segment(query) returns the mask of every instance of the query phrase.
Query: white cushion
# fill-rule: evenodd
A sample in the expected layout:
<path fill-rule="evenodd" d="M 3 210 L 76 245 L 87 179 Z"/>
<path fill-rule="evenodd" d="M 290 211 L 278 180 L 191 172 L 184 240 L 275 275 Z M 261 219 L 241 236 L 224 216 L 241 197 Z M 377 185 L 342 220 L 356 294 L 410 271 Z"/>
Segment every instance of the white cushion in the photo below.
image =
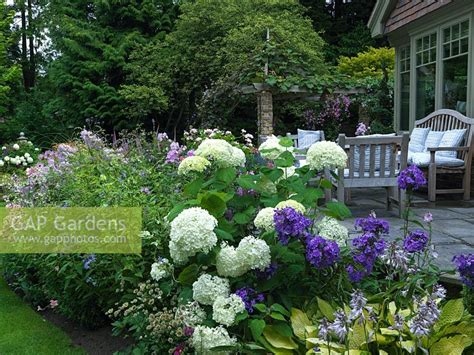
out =
<path fill-rule="evenodd" d="M 381 146 L 376 146 L 375 150 L 374 169 L 376 170 L 380 170 L 381 160 Z M 360 153 L 359 148 L 360 147 L 356 146 L 354 152 L 354 170 L 358 171 L 360 162 Z M 365 167 L 364 170 L 369 171 L 370 169 L 370 150 L 369 146 L 366 146 L 365 153 L 365 159 L 364 163 Z M 396 133 L 389 134 L 375 134 L 363 136 L 356 137 L 356 138 L 363 139 L 369 137 L 392 137 L 396 136 Z M 385 168 L 388 169 L 390 161 L 391 150 L 386 148 L 385 157 Z"/>
<path fill-rule="evenodd" d="M 466 130 L 464 129 L 456 129 L 454 130 L 449 130 L 444 132 L 443 136 L 439 145 L 439 147 L 458 147 L 460 146 L 465 134 Z M 444 156 L 449 157 L 456 158 L 457 154 L 457 152 L 442 151 L 437 154 L 440 156 Z"/>
<path fill-rule="evenodd" d="M 424 152 L 420 153 L 408 153 L 408 163 L 416 165 L 420 167 L 427 167 L 430 162 L 430 153 Z M 442 156 L 435 156 L 435 162 L 436 166 L 453 167 L 459 167 L 464 165 L 464 161 L 460 159 L 450 157 Z"/>
<path fill-rule="evenodd" d="M 321 131 L 315 131 L 298 129 L 297 131 L 298 143 L 298 149 L 307 149 L 313 144 L 320 141 L 321 139 Z"/>
<path fill-rule="evenodd" d="M 423 152 L 425 148 L 425 146 L 417 144 L 409 143 L 409 144 L 408 148 L 409 152 Z"/>
<path fill-rule="evenodd" d="M 423 147 L 425 146 L 425 142 L 428 134 L 431 129 L 429 128 L 414 128 L 410 136 L 409 149 L 409 151 L 415 151 L 413 152 L 420 151 L 414 148 L 416 147 Z"/>
<path fill-rule="evenodd" d="M 445 132 L 443 131 L 430 131 L 427 136 L 424 147 L 423 151 L 426 152 L 428 151 L 428 148 L 436 148 L 440 146 L 440 143 L 442 139 Z"/>

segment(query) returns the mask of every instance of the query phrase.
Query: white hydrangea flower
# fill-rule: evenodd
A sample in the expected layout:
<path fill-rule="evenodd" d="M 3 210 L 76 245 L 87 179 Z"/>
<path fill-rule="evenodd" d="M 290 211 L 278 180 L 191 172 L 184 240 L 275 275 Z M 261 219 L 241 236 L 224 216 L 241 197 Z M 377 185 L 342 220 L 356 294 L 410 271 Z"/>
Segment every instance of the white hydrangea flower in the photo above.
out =
<path fill-rule="evenodd" d="M 197 301 L 193 301 L 179 306 L 176 312 L 176 318 L 181 318 L 185 326 L 191 327 L 195 327 L 200 324 L 201 324 L 205 321 L 207 317 L 206 313 L 200 306 Z"/>
<path fill-rule="evenodd" d="M 237 277 L 241 276 L 247 272 L 248 270 L 247 266 L 237 253 L 237 250 L 232 246 L 230 246 L 225 243 L 223 243 L 220 250 L 217 255 L 216 260 L 216 266 L 218 275 L 225 277 Z"/>
<path fill-rule="evenodd" d="M 315 143 L 308 148 L 306 159 L 311 169 L 321 171 L 326 168 L 331 169 L 345 168 L 347 160 L 347 155 L 343 149 L 339 145 L 334 142 L 328 141 L 321 141 Z"/>
<path fill-rule="evenodd" d="M 258 228 L 265 231 L 270 231 L 274 229 L 274 209 L 270 207 L 266 207 L 259 211 L 257 215 L 254 220 L 254 225 Z"/>
<path fill-rule="evenodd" d="M 222 167 L 237 166 L 236 164 L 241 162 L 241 159 L 235 158 L 234 156 L 236 153 L 233 146 L 226 141 L 221 139 L 205 139 L 198 147 L 194 153 L 196 156 L 200 156 L 205 158 L 213 162 Z"/>
<path fill-rule="evenodd" d="M 226 326 L 231 326 L 235 321 L 236 316 L 241 313 L 245 310 L 245 305 L 242 300 L 237 294 L 232 294 L 228 297 L 218 296 L 213 304 L 213 314 L 212 316 L 213 320 L 217 322 Z"/>
<path fill-rule="evenodd" d="M 280 146 L 279 139 L 279 138 L 273 135 L 272 135 L 266 139 L 259 147 L 259 151 L 262 156 L 267 159 L 274 160 L 282 153 L 286 151 L 287 149 L 281 145 Z"/>
<path fill-rule="evenodd" d="M 230 162 L 230 165 L 235 167 L 244 166 L 246 162 L 246 158 L 245 154 L 241 149 L 236 147 L 232 147 L 233 149 L 233 154 L 232 158 Z"/>
<path fill-rule="evenodd" d="M 196 354 L 205 355 L 222 355 L 227 354 L 230 352 L 222 351 L 216 352 L 209 350 L 219 346 L 232 346 L 236 344 L 237 340 L 229 336 L 228 331 L 224 327 L 220 326 L 212 328 L 205 326 L 197 326 L 194 330 L 191 342 L 195 350 Z"/>
<path fill-rule="evenodd" d="M 199 207 L 193 207 L 188 209 L 183 210 L 171 223 L 170 240 L 169 244 L 170 254 L 174 262 L 178 264 L 184 264 L 189 258 L 200 252 L 208 253 L 217 243 L 217 237 L 213 230 L 217 226 L 218 222 L 209 212 Z"/>
<path fill-rule="evenodd" d="M 340 246 L 345 245 L 348 238 L 349 233 L 347 228 L 343 226 L 334 218 L 325 216 L 317 225 L 319 231 L 318 233 L 322 238 L 330 239 L 336 241 Z"/>
<path fill-rule="evenodd" d="M 4 161 L 0 159 L 0 167 L 3 167 L 5 165 Z"/>
<path fill-rule="evenodd" d="M 20 146 L 19 145 L 15 143 L 16 144 L 13 144 L 12 148 L 15 150 L 19 150 L 20 148 Z"/>
<path fill-rule="evenodd" d="M 33 163 L 33 158 L 29 157 L 27 159 L 27 163 L 31 163 L 29 164 Z"/>
<path fill-rule="evenodd" d="M 288 199 L 290 200 L 283 201 L 277 204 L 275 208 L 276 209 L 282 209 L 288 207 L 290 207 L 299 212 L 303 214 L 306 212 L 306 208 L 300 203 L 294 200 Z"/>
<path fill-rule="evenodd" d="M 162 279 L 167 277 L 171 274 L 173 267 L 167 258 L 160 258 L 158 261 L 152 264 L 150 274 L 151 278 L 156 281 L 160 281 Z"/>
<path fill-rule="evenodd" d="M 186 175 L 190 173 L 191 172 L 198 172 L 200 173 L 204 171 L 211 165 L 209 161 L 205 158 L 198 156 L 191 156 L 186 158 L 181 161 L 178 167 L 178 174 L 182 175 Z"/>
<path fill-rule="evenodd" d="M 217 297 L 220 296 L 227 297 L 230 292 L 230 287 L 229 282 L 227 279 L 216 276 L 212 276 L 208 274 L 202 274 L 193 284 L 193 299 L 201 304 L 206 305 L 212 305 Z"/>
<path fill-rule="evenodd" d="M 269 266 L 271 262 L 271 257 L 270 248 L 264 240 L 256 238 L 252 236 L 247 236 L 240 241 L 237 250 L 237 254 L 240 259 L 242 259 L 249 269 L 254 270 L 258 269 L 263 270 Z"/>

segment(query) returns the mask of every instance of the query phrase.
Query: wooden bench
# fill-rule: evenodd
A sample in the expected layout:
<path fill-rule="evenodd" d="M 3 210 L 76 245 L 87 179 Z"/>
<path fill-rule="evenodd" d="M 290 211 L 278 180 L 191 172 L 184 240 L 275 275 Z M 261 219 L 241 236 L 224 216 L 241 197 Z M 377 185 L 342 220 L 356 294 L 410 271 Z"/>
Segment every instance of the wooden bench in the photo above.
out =
<path fill-rule="evenodd" d="M 348 154 L 348 160 L 346 169 L 338 169 L 338 179 L 334 183 L 337 188 L 337 200 L 341 202 L 346 202 L 346 192 L 352 188 L 386 188 L 387 192 L 387 208 L 389 208 L 393 199 L 398 202 L 400 216 L 405 208 L 405 196 L 404 191 L 399 189 L 397 180 L 399 172 L 407 167 L 407 160 L 409 137 L 408 132 L 400 136 L 356 137 L 347 137 L 343 134 L 339 134 L 338 143 Z"/>
<path fill-rule="evenodd" d="M 415 127 L 426 128 L 430 128 L 434 131 L 445 131 L 455 129 L 467 129 L 460 147 L 446 147 L 428 148 L 430 155 L 430 160 L 427 177 L 428 179 L 428 200 L 435 202 L 437 194 L 463 193 L 463 199 L 469 201 L 470 197 L 472 152 L 473 148 L 474 119 L 469 118 L 454 110 L 443 109 L 434 112 L 426 117 L 415 122 Z M 436 153 L 441 151 L 455 151 L 458 159 L 464 160 L 464 166 L 448 167 L 442 166 L 436 164 Z M 443 174 L 462 174 L 462 188 L 450 188 L 438 189 L 436 184 L 437 176 Z"/>

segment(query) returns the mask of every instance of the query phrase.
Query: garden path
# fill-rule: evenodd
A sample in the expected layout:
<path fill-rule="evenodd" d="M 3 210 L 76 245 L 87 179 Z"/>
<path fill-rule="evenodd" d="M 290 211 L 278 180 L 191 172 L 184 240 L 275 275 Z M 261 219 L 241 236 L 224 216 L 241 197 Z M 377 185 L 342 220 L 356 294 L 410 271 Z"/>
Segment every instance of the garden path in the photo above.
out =
<path fill-rule="evenodd" d="M 439 255 L 436 262 L 442 269 L 453 269 L 452 259 L 454 255 L 470 253 L 474 253 L 474 200 L 468 201 L 464 201 L 453 196 L 445 196 L 445 199 L 440 200 L 435 203 L 431 203 L 426 200 L 426 195 L 420 194 L 414 197 L 413 210 L 421 222 L 426 212 L 431 212 L 433 216 L 432 228 L 433 232 L 432 240 Z M 351 237 L 357 235 L 354 226 L 355 218 L 362 217 L 366 217 L 373 209 L 378 217 L 386 219 L 390 224 L 391 228 L 389 239 L 396 238 L 400 236 L 399 232 L 403 225 L 403 220 L 398 217 L 398 210 L 394 207 L 391 211 L 387 211 L 385 201 L 385 189 L 353 189 L 351 201 L 347 205 L 351 209 L 353 217 L 342 222 L 349 229 Z"/>

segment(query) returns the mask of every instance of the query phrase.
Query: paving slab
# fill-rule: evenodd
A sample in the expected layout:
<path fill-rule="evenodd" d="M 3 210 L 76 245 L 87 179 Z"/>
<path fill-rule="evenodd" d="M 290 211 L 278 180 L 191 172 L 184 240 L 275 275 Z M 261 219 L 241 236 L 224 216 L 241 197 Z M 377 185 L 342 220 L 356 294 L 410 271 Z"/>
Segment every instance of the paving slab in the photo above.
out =
<path fill-rule="evenodd" d="M 433 227 L 432 240 L 439 257 L 434 262 L 443 269 L 453 269 L 452 259 L 454 255 L 469 253 L 474 253 L 474 200 L 469 202 L 455 200 L 451 201 L 445 199 L 437 203 L 430 203 L 422 197 L 417 196 L 417 203 L 411 208 L 417 218 L 421 221 L 426 212 L 431 212 L 433 216 L 432 229 Z M 385 239 L 389 241 L 402 237 L 400 232 L 403 227 L 404 221 L 398 217 L 398 211 L 395 205 L 392 210 L 388 211 L 385 204 L 386 195 L 384 189 L 356 190 L 352 190 L 352 198 L 348 206 L 352 212 L 352 217 L 341 222 L 345 226 L 349 229 L 351 239 L 360 234 L 354 230 L 354 223 L 356 218 L 368 216 L 373 210 L 378 217 L 387 220 L 390 224 L 390 233 Z M 419 228 L 415 225 L 411 225 L 411 229 Z"/>

